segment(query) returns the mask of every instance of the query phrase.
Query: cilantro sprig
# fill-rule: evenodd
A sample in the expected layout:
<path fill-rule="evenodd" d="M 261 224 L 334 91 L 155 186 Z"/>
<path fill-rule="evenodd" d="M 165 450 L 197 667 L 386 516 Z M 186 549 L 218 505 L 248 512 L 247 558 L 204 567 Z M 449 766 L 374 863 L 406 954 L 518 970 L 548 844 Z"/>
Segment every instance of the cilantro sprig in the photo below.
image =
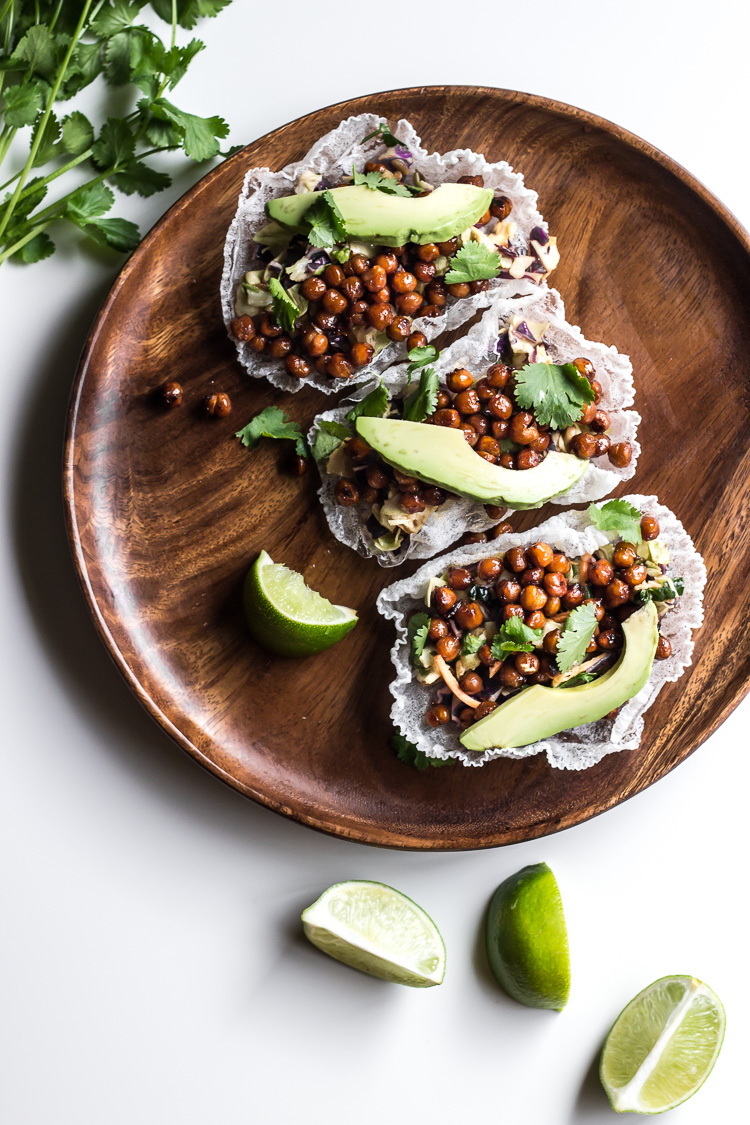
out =
<path fill-rule="evenodd" d="M 531 652 L 542 636 L 542 630 L 535 630 L 525 625 L 519 616 L 512 616 L 507 621 L 503 622 L 494 637 L 491 648 L 491 654 L 495 660 L 503 660 L 508 654 L 516 652 Z"/>
<path fill-rule="evenodd" d="M 605 532 L 619 535 L 623 540 L 638 544 L 641 538 L 640 526 L 641 514 L 637 508 L 625 500 L 619 499 L 612 499 L 600 507 L 595 504 L 591 504 L 588 509 L 588 515 L 593 525 Z"/>
<path fill-rule="evenodd" d="M 341 445 L 343 441 L 352 436 L 350 428 L 343 424 L 334 420 L 322 420 L 318 423 L 316 436 L 312 448 L 312 454 L 315 461 L 327 460 L 336 449 Z"/>
<path fill-rule="evenodd" d="M 385 144 L 389 147 L 394 147 L 401 143 L 390 130 L 388 123 L 384 121 L 379 124 L 377 128 L 362 139 L 361 145 L 372 139 L 377 137 L 381 137 Z"/>
<path fill-rule="evenodd" d="M 431 767 L 443 767 L 451 764 L 450 760 L 431 758 L 426 755 L 400 733 L 395 733 L 391 739 L 391 746 L 399 760 L 405 764 L 416 768 L 421 771 L 425 770 Z"/>
<path fill-rule="evenodd" d="M 353 184 L 358 185 L 363 185 L 372 190 L 378 190 L 387 194 L 408 197 L 418 193 L 421 189 L 401 182 L 391 177 L 386 177 L 379 171 L 360 173 L 353 167 Z"/>
<path fill-rule="evenodd" d="M 515 373 L 515 396 L 518 403 L 523 409 L 533 411 L 540 425 L 550 426 L 554 429 L 563 429 L 580 419 L 585 405 L 594 401 L 594 393 L 587 379 L 581 375 L 572 363 L 557 365 L 549 363 L 532 363 Z"/>
<path fill-rule="evenodd" d="M 481 243 L 470 241 L 451 258 L 451 269 L 445 274 L 445 281 L 450 284 L 467 283 L 475 280 L 492 279 L 499 275 L 501 266 L 499 254 Z"/>
<path fill-rule="evenodd" d="M 413 395 L 404 400 L 403 415 L 404 420 L 420 422 L 435 411 L 439 389 L 439 378 L 434 368 L 426 366 L 421 369 L 419 386 Z"/>
<path fill-rule="evenodd" d="M 291 332 L 297 320 L 302 314 L 303 310 L 293 299 L 289 292 L 285 290 L 277 278 L 270 278 L 268 285 L 273 301 L 273 312 L 278 322 L 286 332 Z"/>
<path fill-rule="evenodd" d="M 0 4 L 0 86 L 3 90 L 3 106 L 0 110 L 0 166 L 20 130 L 30 129 L 27 160 L 1 186 L 8 191 L 0 201 L 0 264 L 10 258 L 28 264 L 49 257 L 56 249 L 48 229 L 60 220 L 74 225 L 91 240 L 118 252 L 129 252 L 140 242 L 140 232 L 132 221 L 108 215 L 116 202 L 112 187 L 123 194 L 151 195 L 171 186 L 171 176 L 147 162 L 155 154 L 179 150 L 198 163 L 217 156 L 229 125 L 219 116 L 201 117 L 181 109 L 171 101 L 171 94 L 205 44 L 196 37 L 181 45 L 176 42 L 178 28 L 192 29 L 201 16 L 215 16 L 230 0 L 152 0 L 149 7 L 172 26 L 169 46 L 137 17 L 146 0 L 82 0 L 78 4 L 49 0 L 35 0 L 34 4 L 8 0 Z M 134 88 L 138 93 L 134 108 L 106 119 L 99 129 L 77 108 L 58 116 L 56 103 L 67 102 L 100 77 L 111 86 Z M 52 184 L 76 167 L 87 173 L 88 181 L 49 201 Z"/>
<path fill-rule="evenodd" d="M 243 446 L 251 450 L 255 449 L 262 438 L 287 439 L 295 442 L 295 449 L 298 456 L 306 457 L 308 453 L 307 443 L 298 423 L 288 419 L 283 410 L 270 405 L 254 417 L 244 428 L 236 432 L 234 436 L 238 438 Z"/>
<path fill-rule="evenodd" d="M 378 385 L 364 398 L 355 404 L 346 414 L 347 421 L 355 422 L 358 417 L 379 417 L 384 415 L 388 408 L 388 394 L 381 378 Z"/>
<path fill-rule="evenodd" d="M 426 613 L 422 612 L 413 615 L 410 619 L 407 627 L 407 631 L 410 644 L 412 658 L 416 663 L 422 655 L 427 639 L 431 617 Z"/>
<path fill-rule="evenodd" d="M 597 622 L 594 604 L 584 603 L 573 610 L 566 619 L 564 627 L 561 632 L 555 657 L 558 668 L 562 672 L 566 672 L 583 661 L 586 654 L 586 650 L 593 635 Z"/>

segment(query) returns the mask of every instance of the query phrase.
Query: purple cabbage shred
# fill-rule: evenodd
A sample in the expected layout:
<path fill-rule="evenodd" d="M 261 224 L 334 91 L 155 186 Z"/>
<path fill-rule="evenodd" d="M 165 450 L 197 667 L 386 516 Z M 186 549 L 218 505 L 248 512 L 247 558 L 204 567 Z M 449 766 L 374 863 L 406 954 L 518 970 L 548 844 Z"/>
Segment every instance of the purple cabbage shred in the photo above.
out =
<path fill-rule="evenodd" d="M 549 240 L 549 235 L 541 226 L 535 226 L 530 233 L 530 239 L 535 241 L 544 246 L 548 244 Z"/>
<path fill-rule="evenodd" d="M 411 165 L 413 158 L 411 151 L 401 145 L 396 145 L 393 150 L 396 156 L 408 164 Z"/>

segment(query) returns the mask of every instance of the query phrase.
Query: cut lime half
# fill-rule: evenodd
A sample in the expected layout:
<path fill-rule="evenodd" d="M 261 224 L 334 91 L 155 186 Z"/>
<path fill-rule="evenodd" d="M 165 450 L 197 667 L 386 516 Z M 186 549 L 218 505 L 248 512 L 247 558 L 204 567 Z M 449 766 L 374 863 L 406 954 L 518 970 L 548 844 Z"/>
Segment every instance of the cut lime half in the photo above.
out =
<path fill-rule="evenodd" d="M 570 970 L 567 931 L 560 893 L 553 873 L 545 862 L 525 867 L 501 883 L 490 902 L 487 918 L 486 942 L 489 965 L 497 981 L 512 998 L 530 1007 L 562 1010 L 567 1002 L 570 988 Z"/>
<path fill-rule="evenodd" d="M 354 968 L 388 981 L 416 987 L 430 987 L 442 983 L 445 970 L 445 947 L 438 929 L 426 913 L 410 899 L 387 885 L 370 881 L 350 881 L 333 885 L 314 903 L 303 912 L 302 919 L 305 934 L 314 945 L 328 955 Z"/>
<path fill-rule="evenodd" d="M 600 1069 L 601 1082 L 616 1112 L 661 1113 L 678 1105 L 696 1092 L 711 1072 L 722 1045 L 726 1017 L 721 1002 L 708 986 L 689 976 L 670 976 L 658 980 L 639 993 L 623 1010 L 609 1033 L 602 1054 Z"/>
<path fill-rule="evenodd" d="M 308 587 L 299 573 L 273 561 L 264 550 L 259 556 L 249 571 L 244 584 L 243 599 L 246 622 L 250 632 L 263 647 L 278 655 L 292 657 L 311 655 L 323 651 L 344 637 L 357 624 L 357 613 L 353 610 L 330 602 L 317 592 Z"/>

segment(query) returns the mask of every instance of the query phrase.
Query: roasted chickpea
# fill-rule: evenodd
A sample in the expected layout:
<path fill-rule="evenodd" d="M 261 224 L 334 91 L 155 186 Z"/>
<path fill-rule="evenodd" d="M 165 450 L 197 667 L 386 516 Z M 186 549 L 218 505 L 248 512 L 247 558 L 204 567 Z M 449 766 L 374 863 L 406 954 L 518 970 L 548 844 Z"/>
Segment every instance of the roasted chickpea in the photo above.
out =
<path fill-rule="evenodd" d="M 423 298 L 418 292 L 413 292 L 400 295 L 396 297 L 395 302 L 396 307 L 401 314 L 411 316 L 415 315 L 421 307 L 423 303 Z"/>
<path fill-rule="evenodd" d="M 439 639 L 436 644 L 436 649 L 439 655 L 447 662 L 451 662 L 457 658 L 460 652 L 460 642 L 457 637 L 450 635 Z"/>
<path fill-rule="evenodd" d="M 595 586 L 604 587 L 608 585 L 612 580 L 614 573 L 612 565 L 605 559 L 592 559 L 588 569 L 587 577 L 587 581 Z"/>
<path fill-rule="evenodd" d="M 604 599 L 606 606 L 611 608 L 623 604 L 629 600 L 630 594 L 630 588 L 624 581 L 618 578 L 614 578 L 607 586 L 604 591 Z"/>
<path fill-rule="evenodd" d="M 611 445 L 611 440 L 607 434 L 599 434 L 596 439 L 595 454 L 598 457 L 608 453 Z"/>
<path fill-rule="evenodd" d="M 548 595 L 552 595 L 561 598 L 566 593 L 568 586 L 566 578 L 562 574 L 555 572 L 549 572 L 544 575 L 543 583 L 544 588 Z"/>
<path fill-rule="evenodd" d="M 571 441 L 571 450 L 581 459 L 589 460 L 596 455 L 596 436 L 590 432 L 583 432 L 575 435 Z"/>
<path fill-rule="evenodd" d="M 428 630 L 428 637 L 432 640 L 437 640 L 448 635 L 450 631 L 449 627 L 446 621 L 438 617 L 433 617 L 430 622 Z"/>
<path fill-rule="evenodd" d="M 183 387 L 177 382 L 171 381 L 164 384 L 161 388 L 159 394 L 162 405 L 168 409 L 173 409 L 181 405 L 183 398 Z"/>
<path fill-rule="evenodd" d="M 466 421 L 462 421 L 459 428 L 461 428 L 467 442 L 472 448 L 475 447 L 479 439 L 479 435 L 470 423 Z"/>
<path fill-rule="evenodd" d="M 455 298 L 462 299 L 470 295 L 471 290 L 469 284 L 464 282 L 460 282 L 458 283 L 446 284 L 447 291 Z"/>
<path fill-rule="evenodd" d="M 480 408 L 480 401 L 476 392 L 471 388 L 458 392 L 455 396 L 453 402 L 454 408 L 458 410 L 465 416 L 476 414 Z"/>
<path fill-rule="evenodd" d="M 485 511 L 488 516 L 493 519 L 500 519 L 505 512 L 505 509 L 496 505 L 486 504 L 485 506 Z"/>
<path fill-rule="evenodd" d="M 278 336 L 282 333 L 282 328 L 271 314 L 265 313 L 261 315 L 257 324 L 260 333 L 267 338 L 274 338 Z"/>
<path fill-rule="evenodd" d="M 479 707 L 474 710 L 474 721 L 478 721 L 495 710 L 498 704 L 495 701 L 487 700 L 480 703 Z"/>
<path fill-rule="evenodd" d="M 501 613 L 501 617 L 503 621 L 507 621 L 513 616 L 518 616 L 523 618 L 524 612 L 521 606 L 514 603 L 506 603 L 503 607 Z"/>
<path fill-rule="evenodd" d="M 546 569 L 550 571 L 565 574 L 570 568 L 570 561 L 564 553 L 558 552 L 554 552 L 551 561 L 546 565 Z"/>
<path fill-rule="evenodd" d="M 611 423 L 609 414 L 604 409 L 597 409 L 593 419 L 590 423 L 591 429 L 598 433 L 603 434 L 609 427 Z"/>
<path fill-rule="evenodd" d="M 621 646 L 622 640 L 622 635 L 614 629 L 600 631 L 594 639 L 598 647 L 605 650 L 611 650 Z"/>
<path fill-rule="evenodd" d="M 498 458 L 502 451 L 501 447 L 497 440 L 489 436 L 485 435 L 480 437 L 476 447 L 477 452 L 489 454 L 494 458 Z"/>
<path fill-rule="evenodd" d="M 522 586 L 531 585 L 542 585 L 544 574 L 544 569 L 540 567 L 534 567 L 532 566 L 523 571 L 520 576 L 520 582 Z M 528 558 L 528 550 L 527 555 Z"/>
<path fill-rule="evenodd" d="M 347 323 L 350 327 L 356 327 L 365 325 L 365 317 L 369 306 L 365 300 L 359 300 L 354 302 L 346 311 L 344 315 Z M 324 327 L 319 322 L 319 314 L 312 319 L 320 327 Z"/>
<path fill-rule="evenodd" d="M 623 571 L 620 576 L 626 582 L 629 587 L 635 587 L 646 581 L 647 575 L 647 570 L 644 563 L 637 561 Z"/>
<path fill-rule="evenodd" d="M 578 420 L 580 424 L 589 426 L 597 413 L 597 408 L 595 403 L 591 402 L 583 405 L 581 418 Z"/>
<path fill-rule="evenodd" d="M 523 675 L 530 676 L 536 673 L 539 669 L 539 658 L 532 652 L 520 652 L 515 655 L 514 661 L 516 670 Z"/>
<path fill-rule="evenodd" d="M 412 267 L 413 272 L 419 282 L 428 283 L 435 277 L 435 267 L 432 263 L 428 263 L 417 261 Z"/>
<path fill-rule="evenodd" d="M 420 494 L 426 505 L 438 507 L 445 503 L 447 499 L 447 493 L 442 489 L 436 486 L 427 486 L 421 490 Z"/>
<path fill-rule="evenodd" d="M 384 252 L 375 258 L 375 266 L 383 269 L 387 275 L 397 272 L 399 265 L 396 255 L 391 252 Z"/>
<path fill-rule="evenodd" d="M 244 315 L 231 320 L 231 327 L 234 337 L 241 341 L 250 341 L 255 335 L 255 328 L 251 315 Z"/>
<path fill-rule="evenodd" d="M 361 275 L 369 268 L 370 264 L 367 258 L 362 255 L 354 254 L 349 260 L 351 267 L 356 275 Z"/>
<path fill-rule="evenodd" d="M 601 385 L 597 380 L 594 379 L 590 381 L 591 388 L 594 394 L 594 402 L 597 406 L 603 397 L 603 389 Z"/>
<path fill-rule="evenodd" d="M 486 407 L 490 415 L 494 418 L 507 421 L 511 418 L 513 410 L 513 405 L 509 397 L 502 393 L 498 393 L 486 402 Z"/>
<path fill-rule="evenodd" d="M 433 607 L 439 615 L 445 617 L 453 608 L 456 604 L 457 598 L 455 593 L 449 586 L 441 586 L 433 590 L 431 602 Z"/>
<path fill-rule="evenodd" d="M 480 675 L 472 670 L 463 675 L 459 681 L 460 688 L 468 694 L 475 694 L 483 689 L 483 681 Z"/>
<path fill-rule="evenodd" d="M 545 652 L 552 655 L 556 654 L 561 634 L 561 630 L 557 629 L 555 630 L 551 630 L 544 635 L 542 645 Z"/>
<path fill-rule="evenodd" d="M 519 471 L 526 470 L 537 466 L 541 461 L 541 454 L 530 448 L 522 449 L 517 455 L 516 460 L 516 467 Z"/>
<path fill-rule="evenodd" d="M 586 596 L 585 588 L 579 583 L 574 583 L 569 585 L 565 594 L 561 599 L 563 606 L 566 610 L 571 610 L 582 604 Z"/>
<path fill-rule="evenodd" d="M 480 648 L 477 653 L 481 663 L 486 666 L 490 666 L 495 663 L 495 658 L 492 654 L 490 646 L 484 643 Z"/>
<path fill-rule="evenodd" d="M 554 595 L 550 595 L 546 605 L 544 608 L 544 614 L 548 617 L 555 617 L 561 610 L 561 600 L 560 596 Z"/>
<path fill-rule="evenodd" d="M 534 611 L 543 609 L 547 601 L 547 595 L 541 587 L 534 585 L 527 585 L 522 588 L 519 601 L 522 608 L 527 611 Z"/>
<path fill-rule="evenodd" d="M 401 509 L 408 513 L 413 514 L 424 511 L 426 506 L 424 501 L 419 494 L 409 492 L 403 492 L 400 497 L 399 502 Z"/>
<path fill-rule="evenodd" d="M 459 719 L 461 723 L 468 726 L 475 721 L 475 713 L 479 708 L 473 709 L 475 708 L 465 707 L 459 714 Z"/>
<path fill-rule="evenodd" d="M 483 611 L 479 603 L 471 601 L 462 601 L 455 613 L 455 620 L 457 625 L 464 630 L 471 630 L 477 628 L 483 623 L 484 619 Z"/>
<path fill-rule="evenodd" d="M 388 304 L 377 304 L 369 306 L 365 318 L 367 323 L 373 328 L 380 331 L 384 331 L 390 325 L 394 318 L 394 312 L 392 307 Z"/>
<path fill-rule="evenodd" d="M 337 482 L 335 488 L 335 494 L 338 504 L 345 507 L 350 507 L 355 505 L 359 500 L 359 489 L 356 483 L 346 478 L 340 478 Z"/>
<path fill-rule="evenodd" d="M 477 565 L 477 576 L 484 581 L 491 582 L 495 580 L 502 571 L 502 564 L 500 560 L 496 558 L 481 559 Z"/>
<path fill-rule="evenodd" d="M 608 452 L 609 461 L 616 467 L 623 468 L 630 464 L 632 457 L 632 448 L 630 442 L 620 442 L 611 445 Z"/>
<path fill-rule="evenodd" d="M 524 624 L 529 628 L 536 630 L 540 630 L 544 627 L 546 619 L 546 605 L 545 607 L 545 611 L 539 610 L 528 611 L 525 615 L 524 620 Z"/>
<path fill-rule="evenodd" d="M 545 453 L 550 444 L 550 435 L 546 432 L 540 432 L 538 436 L 531 441 L 528 446 L 529 451 L 539 454 Z"/>
<path fill-rule="evenodd" d="M 494 420 L 491 425 L 491 429 L 492 435 L 496 440 L 500 441 L 506 438 L 508 434 L 509 424 L 507 420 Z"/>
<path fill-rule="evenodd" d="M 334 315 L 338 315 L 344 311 L 348 304 L 347 298 L 339 290 L 333 289 L 328 289 L 324 295 L 321 302 L 324 310 L 330 314 Z"/>
<path fill-rule="evenodd" d="M 589 381 L 595 377 L 595 369 L 593 364 L 588 358 L 580 357 L 573 360 L 572 362 L 580 374 L 587 378 Z"/>
<path fill-rule="evenodd" d="M 521 411 L 511 416 L 509 427 L 509 435 L 512 441 L 520 445 L 527 445 L 539 435 L 539 431 L 534 423 L 534 418 L 533 414 L 527 411 Z"/>
<path fill-rule="evenodd" d="M 458 178 L 458 183 L 469 184 L 481 188 L 484 186 L 484 178 L 480 175 L 464 175 Z"/>
<path fill-rule="evenodd" d="M 664 635 L 659 635 L 655 655 L 655 659 L 666 659 L 671 655 L 672 651 L 671 642 Z"/>
<path fill-rule="evenodd" d="M 472 585 L 474 580 L 471 571 L 466 568 L 454 567 L 449 570 L 448 577 L 448 583 L 453 590 L 463 590 L 467 589 Z"/>
<path fill-rule="evenodd" d="M 512 369 L 502 362 L 497 362 L 488 369 L 486 376 L 488 386 L 494 390 L 502 390 L 507 386 L 512 374 Z"/>
<path fill-rule="evenodd" d="M 446 706 L 441 704 L 436 704 L 427 709 L 425 713 L 425 721 L 431 728 L 436 728 L 448 722 L 450 718 L 450 712 Z"/>
<path fill-rule="evenodd" d="M 488 433 L 489 426 L 487 416 L 480 413 L 467 416 L 466 420 L 480 437 Z"/>
<path fill-rule="evenodd" d="M 634 563 L 637 557 L 635 545 L 627 541 L 620 541 L 615 545 L 613 553 L 613 562 L 614 566 L 620 569 L 626 569 Z"/>
<path fill-rule="evenodd" d="M 282 335 L 270 341 L 267 349 L 269 354 L 274 358 L 283 358 L 291 352 L 292 348 L 292 341 L 287 335 Z"/>
<path fill-rule="evenodd" d="M 432 415 L 434 424 L 440 426 L 451 428 L 457 428 L 460 426 L 461 418 L 457 410 L 450 408 L 439 409 Z"/>
<path fill-rule="evenodd" d="M 416 289 L 417 283 L 416 277 L 411 273 L 399 268 L 391 277 L 390 283 L 392 290 L 398 294 L 404 294 L 411 293 Z"/>
<path fill-rule="evenodd" d="M 520 688 L 525 682 L 525 676 L 518 671 L 513 663 L 506 661 L 501 668 L 498 674 L 502 686 L 512 689 Z"/>
<path fill-rule="evenodd" d="M 518 546 L 509 549 L 504 556 L 504 565 L 507 570 L 517 573 L 520 573 L 528 568 L 528 563 L 526 553 L 523 547 Z"/>
<path fill-rule="evenodd" d="M 394 317 L 391 323 L 386 330 L 389 339 L 396 341 L 407 339 L 411 326 L 411 322 L 409 318 L 402 315 Z"/>
<path fill-rule="evenodd" d="M 350 355 L 350 360 L 353 366 L 358 368 L 364 366 L 369 363 L 373 356 L 373 346 L 362 342 L 353 343 Z"/>
<path fill-rule="evenodd" d="M 257 353 L 261 353 L 265 350 L 266 338 L 259 334 L 249 341 L 249 346 Z"/>
<path fill-rule="evenodd" d="M 438 247 L 435 243 L 427 243 L 416 246 L 416 256 L 418 260 L 428 263 L 432 262 L 440 256 L 440 251 Z"/>
<path fill-rule="evenodd" d="M 644 541 L 649 541 L 657 538 L 660 531 L 660 526 L 658 520 L 654 517 L 650 515 L 645 515 L 641 517 L 640 526 L 641 536 Z"/>
<path fill-rule="evenodd" d="M 386 286 L 378 291 L 367 291 L 365 294 L 365 300 L 371 304 L 388 304 L 392 299 L 391 290 Z"/>
<path fill-rule="evenodd" d="M 304 378 L 309 376 L 311 369 L 310 365 L 303 357 L 293 354 L 288 354 L 285 360 L 285 365 L 287 370 L 290 374 L 300 378 Z"/>
<path fill-rule="evenodd" d="M 444 409 L 450 406 L 452 402 L 450 394 L 445 389 L 439 389 L 436 400 L 436 409 Z"/>
<path fill-rule="evenodd" d="M 496 586 L 496 592 L 500 600 L 510 603 L 514 603 L 519 600 L 521 589 L 520 583 L 512 579 L 501 579 Z"/>
<path fill-rule="evenodd" d="M 537 567 L 546 568 L 550 566 L 554 556 L 553 548 L 548 544 L 544 542 L 538 541 L 526 548 L 526 553 L 532 565 Z"/>
<path fill-rule="evenodd" d="M 601 600 L 597 598 L 587 598 L 583 604 L 589 604 L 593 605 L 597 623 L 601 621 L 605 613 L 604 607 Z"/>
<path fill-rule="evenodd" d="M 506 196 L 496 196 L 493 200 L 490 206 L 490 211 L 492 216 L 502 221 L 511 213 L 512 207 L 511 201 Z"/>
<path fill-rule="evenodd" d="M 494 388 L 491 387 L 486 377 L 482 377 L 476 384 L 474 388 L 480 400 L 480 402 L 485 403 L 492 399 L 497 392 Z"/>
<path fill-rule="evenodd" d="M 421 332 L 412 332 L 409 336 L 407 342 L 407 348 L 409 351 L 419 347 L 423 347 L 427 345 L 427 337 Z"/>
<path fill-rule="evenodd" d="M 353 303 L 362 299 L 364 290 L 360 277 L 356 276 L 349 276 L 344 279 L 339 288 L 346 298 Z"/>
<path fill-rule="evenodd" d="M 355 434 L 346 444 L 347 450 L 353 461 L 360 462 L 369 456 L 372 451 L 370 446 L 363 440 L 359 434 Z"/>
<path fill-rule="evenodd" d="M 449 257 L 453 255 L 458 248 L 458 239 L 454 237 L 452 239 L 442 242 L 437 242 L 438 249 L 440 254 Z"/>
<path fill-rule="evenodd" d="M 364 271 L 361 277 L 362 282 L 367 290 L 372 293 L 382 290 L 387 284 L 387 279 L 386 270 L 381 266 L 375 265 Z"/>
<path fill-rule="evenodd" d="M 447 291 L 443 282 L 439 279 L 435 279 L 434 281 L 428 284 L 425 290 L 425 297 L 430 304 L 439 308 L 443 308 L 447 300 Z"/>
<path fill-rule="evenodd" d="M 325 334 L 311 330 L 306 336 L 303 342 L 306 353 L 313 357 L 324 355 L 328 347 L 328 339 Z M 368 356 L 362 361 L 366 364 L 372 356 L 372 348 L 370 348 Z M 357 363 L 357 367 L 363 364 Z M 369 346 L 364 345 L 365 349 Z"/>
<path fill-rule="evenodd" d="M 461 540 L 461 545 L 467 545 L 487 542 L 487 534 L 480 532 L 476 533 L 468 533 L 463 536 Z"/>
<path fill-rule="evenodd" d="M 419 480 L 415 477 L 403 473 L 397 469 L 393 469 L 393 474 L 400 491 L 416 493 L 419 492 L 421 485 Z"/>
<path fill-rule="evenodd" d="M 336 353 L 329 358 L 328 363 L 328 374 L 335 378 L 350 378 L 353 371 L 353 366 L 342 353 Z"/>
<path fill-rule="evenodd" d="M 447 378 L 447 384 L 450 390 L 455 393 L 467 390 L 473 386 L 474 378 L 472 374 L 464 368 L 459 368 L 450 373 Z"/>

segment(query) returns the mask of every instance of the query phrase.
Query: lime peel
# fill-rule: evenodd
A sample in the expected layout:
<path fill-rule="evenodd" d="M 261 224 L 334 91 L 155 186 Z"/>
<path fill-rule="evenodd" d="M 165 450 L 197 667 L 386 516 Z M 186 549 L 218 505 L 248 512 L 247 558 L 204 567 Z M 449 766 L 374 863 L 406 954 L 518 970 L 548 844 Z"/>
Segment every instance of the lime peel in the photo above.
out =
<path fill-rule="evenodd" d="M 281 564 L 274 563 L 266 551 L 262 551 L 246 576 L 243 593 L 245 618 L 249 631 L 263 647 L 278 655 L 292 657 L 311 655 L 325 650 L 346 635 L 356 624 L 358 619 L 355 611 L 347 607 L 333 604 L 316 591 L 307 586 L 301 574 Z"/>
<path fill-rule="evenodd" d="M 354 880 L 333 885 L 302 913 L 304 931 L 309 940 L 324 953 L 356 969 L 388 981 L 416 987 L 429 987 L 441 984 L 445 970 L 445 947 L 439 931 L 427 914 L 413 901 L 393 888 L 374 881 Z"/>

